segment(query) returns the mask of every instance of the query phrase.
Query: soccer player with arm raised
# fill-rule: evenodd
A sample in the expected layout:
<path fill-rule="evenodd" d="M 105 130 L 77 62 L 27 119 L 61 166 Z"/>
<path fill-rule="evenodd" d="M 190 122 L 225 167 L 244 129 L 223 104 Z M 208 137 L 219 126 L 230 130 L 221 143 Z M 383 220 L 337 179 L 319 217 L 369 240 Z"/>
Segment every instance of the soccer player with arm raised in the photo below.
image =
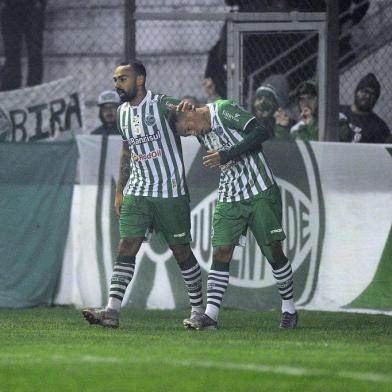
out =
<path fill-rule="evenodd" d="M 203 159 L 204 166 L 211 168 L 218 166 L 221 170 L 217 202 L 213 217 L 213 233 L 212 237 L 213 259 L 208 277 L 207 296 L 207 306 L 204 314 L 184 321 L 184 326 L 195 329 L 216 329 L 219 311 L 229 280 L 229 268 L 234 249 L 243 233 L 249 228 L 252 232 L 262 252 L 270 264 L 282 301 L 282 312 L 280 328 L 291 329 L 296 327 L 298 317 L 293 298 L 293 274 L 291 266 L 282 249 L 282 242 L 286 237 L 282 227 L 282 212 L 281 195 L 273 174 L 262 152 L 262 143 L 269 138 L 267 129 L 250 114 L 239 107 L 235 102 L 228 100 L 220 100 L 190 112 L 172 112 L 169 118 L 172 127 L 181 136 L 195 135 L 208 153 Z"/>
<path fill-rule="evenodd" d="M 181 147 L 180 137 L 171 130 L 167 120 L 167 114 L 172 110 L 190 110 L 194 108 L 188 102 L 147 91 L 145 86 L 146 72 L 144 65 L 138 61 L 132 61 L 119 65 L 115 70 L 113 78 L 114 84 L 122 102 L 117 111 L 117 126 L 123 140 L 120 162 L 120 172 L 116 190 L 115 207 L 120 217 L 120 234 L 121 238 L 117 257 L 114 264 L 107 306 L 103 309 L 85 309 L 81 312 L 89 323 L 114 328 L 119 327 L 119 316 L 122 302 L 126 289 L 132 280 L 135 268 L 136 256 L 147 233 L 152 229 L 162 234 L 170 248 L 181 270 L 191 305 L 191 320 L 198 315 L 203 314 L 202 301 L 202 284 L 200 267 L 190 248 L 190 207 Z"/>

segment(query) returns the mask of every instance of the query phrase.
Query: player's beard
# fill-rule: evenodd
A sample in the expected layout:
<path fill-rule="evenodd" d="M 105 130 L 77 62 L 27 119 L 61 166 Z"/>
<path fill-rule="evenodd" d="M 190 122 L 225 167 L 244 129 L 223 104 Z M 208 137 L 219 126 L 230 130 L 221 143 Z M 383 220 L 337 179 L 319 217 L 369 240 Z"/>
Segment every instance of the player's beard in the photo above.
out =
<path fill-rule="evenodd" d="M 134 100 L 137 94 L 137 88 L 135 84 L 128 92 L 124 90 L 120 89 L 116 89 L 118 94 L 119 95 L 122 102 L 130 102 Z"/>

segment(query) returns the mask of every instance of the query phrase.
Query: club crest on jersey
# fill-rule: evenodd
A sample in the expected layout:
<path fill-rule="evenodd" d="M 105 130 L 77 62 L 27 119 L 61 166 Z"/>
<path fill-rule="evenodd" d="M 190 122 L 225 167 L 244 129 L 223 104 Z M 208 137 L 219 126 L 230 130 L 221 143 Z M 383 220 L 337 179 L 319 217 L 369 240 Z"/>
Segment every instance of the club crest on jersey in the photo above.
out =
<path fill-rule="evenodd" d="M 146 115 L 146 116 L 144 121 L 147 126 L 154 126 L 156 123 L 155 117 L 153 115 L 150 114 Z"/>
<path fill-rule="evenodd" d="M 223 135 L 224 132 L 222 127 L 220 126 L 218 126 L 214 128 L 214 132 L 218 135 Z"/>

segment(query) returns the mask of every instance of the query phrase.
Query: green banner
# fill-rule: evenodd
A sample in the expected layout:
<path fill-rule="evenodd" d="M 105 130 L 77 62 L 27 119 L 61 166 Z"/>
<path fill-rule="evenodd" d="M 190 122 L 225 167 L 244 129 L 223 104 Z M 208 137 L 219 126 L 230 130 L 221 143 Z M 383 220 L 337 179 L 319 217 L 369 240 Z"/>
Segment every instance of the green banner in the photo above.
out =
<path fill-rule="evenodd" d="M 52 304 L 61 270 L 68 229 L 73 188 L 77 159 L 77 143 L 63 143 L 44 143 L 24 144 L 12 143 L 0 144 L 0 307 L 16 308 Z"/>

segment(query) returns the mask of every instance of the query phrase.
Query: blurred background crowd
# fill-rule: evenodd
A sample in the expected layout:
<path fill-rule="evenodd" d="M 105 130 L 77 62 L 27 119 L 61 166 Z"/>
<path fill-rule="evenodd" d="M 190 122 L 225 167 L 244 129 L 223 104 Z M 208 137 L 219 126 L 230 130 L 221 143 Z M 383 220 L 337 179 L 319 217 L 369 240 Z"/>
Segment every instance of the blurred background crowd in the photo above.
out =
<path fill-rule="evenodd" d="M 271 137 L 283 139 L 323 140 L 319 134 L 318 117 L 327 109 L 321 105 L 319 83 L 324 69 L 321 65 L 326 61 L 324 47 L 330 38 L 323 28 L 311 29 L 313 19 L 327 24 L 329 10 L 324 0 L 253 0 L 113 0 L 109 2 L 102 0 L 1 0 L 0 71 L 1 75 L 0 112 L 0 141 L 16 141 L 15 128 L 23 115 L 17 108 L 20 97 L 14 91 L 46 84 L 70 76 L 76 81 L 81 108 L 82 134 L 116 134 L 114 119 L 119 100 L 112 88 L 112 73 L 117 64 L 126 58 L 137 57 L 145 64 L 148 72 L 147 85 L 151 90 L 180 98 L 190 94 L 200 105 L 221 98 L 236 98 L 261 121 L 271 121 Z M 392 82 L 390 75 L 392 52 L 392 2 L 385 0 L 345 0 L 336 2 L 339 15 L 338 21 L 337 78 L 339 93 L 339 117 L 336 141 L 374 143 L 391 142 L 392 111 L 388 108 L 391 100 Z M 240 42 L 230 42 L 230 26 L 227 21 L 239 14 L 253 16 L 254 29 L 243 35 Z M 241 79 L 231 83 L 241 83 L 240 96 L 233 97 L 228 85 L 233 77 L 232 67 L 241 68 Z M 229 64 L 230 54 L 228 50 L 240 51 L 239 64 Z M 43 91 L 38 88 L 22 92 L 41 100 Z M 256 17 L 261 14 L 272 15 L 267 29 Z M 52 113 L 58 113 L 51 102 L 49 113 L 51 123 L 56 124 Z M 36 113 L 35 121 L 39 121 L 38 110 L 30 105 L 27 111 Z M 280 14 L 288 27 L 281 29 L 278 22 Z M 53 85 L 52 90 L 62 87 Z"/>

